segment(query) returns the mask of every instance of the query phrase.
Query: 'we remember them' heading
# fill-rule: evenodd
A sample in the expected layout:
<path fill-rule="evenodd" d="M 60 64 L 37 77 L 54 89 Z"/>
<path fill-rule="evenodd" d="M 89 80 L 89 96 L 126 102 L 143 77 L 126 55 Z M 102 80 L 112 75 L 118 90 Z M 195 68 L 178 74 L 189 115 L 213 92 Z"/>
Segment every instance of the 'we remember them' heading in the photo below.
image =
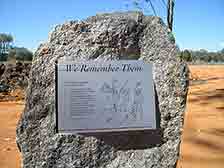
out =
<path fill-rule="evenodd" d="M 116 65 L 112 64 L 104 65 L 106 64 L 98 64 L 94 65 L 82 63 L 78 63 L 76 64 L 70 64 L 64 65 L 64 66 L 63 70 L 61 68 L 60 70 L 69 72 L 142 72 L 144 70 L 142 66 L 136 64 L 132 64 L 126 63 Z"/>

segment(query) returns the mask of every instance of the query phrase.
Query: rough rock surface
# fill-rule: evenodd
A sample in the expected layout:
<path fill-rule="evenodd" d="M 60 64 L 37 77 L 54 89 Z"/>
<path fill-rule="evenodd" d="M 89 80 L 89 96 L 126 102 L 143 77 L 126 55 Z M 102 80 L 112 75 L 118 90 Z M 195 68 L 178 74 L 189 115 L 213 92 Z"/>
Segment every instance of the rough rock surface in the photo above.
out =
<path fill-rule="evenodd" d="M 176 56 L 178 50 L 173 41 L 170 40 L 168 30 L 159 17 L 145 16 L 141 13 L 131 12 L 129 13 L 124 13 L 102 14 L 91 17 L 83 21 L 73 21 L 57 26 L 50 36 L 48 42 L 39 46 L 36 52 L 32 66 L 26 100 L 26 106 L 24 111 L 17 126 L 17 142 L 22 154 L 23 160 L 23 167 L 42 167 L 51 168 L 53 167 L 62 168 L 66 167 L 71 168 L 104 168 L 147 168 L 174 168 L 179 155 L 179 149 L 181 134 L 181 129 L 183 125 L 183 118 L 185 107 L 188 82 L 188 70 L 186 64 L 180 62 Z M 76 60 L 103 59 L 107 60 L 116 59 L 140 59 L 154 64 L 153 71 L 154 82 L 158 97 L 160 115 L 160 127 L 162 134 L 161 143 L 153 146 L 142 148 L 135 148 L 134 145 L 128 149 L 123 149 L 121 145 L 118 149 L 113 143 L 108 143 L 97 136 L 85 135 L 61 135 L 55 134 L 55 105 L 55 91 L 54 64 L 57 59 Z M 115 141 L 126 140 L 126 145 L 133 142 L 134 139 L 141 140 L 139 134 L 129 139 L 119 139 L 119 134 L 109 137 Z M 143 137 L 147 137 L 147 132 L 143 132 Z M 146 140 L 150 142 L 151 138 Z"/>
<path fill-rule="evenodd" d="M 24 89 L 26 88 L 28 84 L 28 80 L 29 74 L 31 68 L 31 64 L 29 63 L 21 63 L 19 62 L 15 64 L 6 64 L 5 66 L 3 63 L 0 67 L 1 70 L 0 75 L 0 85 L 2 85 L 7 86 L 9 90 L 13 90 L 17 88 Z"/>
<path fill-rule="evenodd" d="M 5 70 L 5 64 L 0 64 L 0 77 L 1 77 Z"/>

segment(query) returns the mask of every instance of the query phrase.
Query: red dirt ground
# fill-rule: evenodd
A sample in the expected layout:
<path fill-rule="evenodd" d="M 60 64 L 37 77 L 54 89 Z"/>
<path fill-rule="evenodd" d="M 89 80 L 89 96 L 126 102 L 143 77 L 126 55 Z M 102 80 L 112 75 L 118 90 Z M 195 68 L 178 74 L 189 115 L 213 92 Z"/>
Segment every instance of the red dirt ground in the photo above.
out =
<path fill-rule="evenodd" d="M 201 83 L 193 82 L 189 90 L 187 104 L 187 109 L 185 115 L 184 131 L 183 132 L 181 148 L 181 154 L 180 159 L 178 164 L 178 168 L 224 168 L 224 66 L 220 65 L 209 65 L 197 66 L 193 65 L 195 66 L 190 66 L 191 78 L 196 79 L 202 80 Z"/>
<path fill-rule="evenodd" d="M 20 166 L 20 154 L 18 150 L 15 142 L 16 132 L 15 133 L 16 129 L 17 120 L 19 119 L 21 112 L 24 108 L 24 104 L 21 102 L 0 102 L 0 168 L 19 168 Z"/>
<path fill-rule="evenodd" d="M 194 81 L 189 89 L 186 112 L 185 115 L 185 120 L 181 146 L 180 157 L 177 168 L 224 168 L 224 66 L 214 65 L 204 65 L 202 66 L 194 65 L 190 67 L 192 79 L 198 79 L 202 81 Z M 15 141 L 15 133 L 17 121 L 24 107 L 22 102 L 8 102 L 0 102 L 0 168 L 19 168 L 21 160 Z"/>

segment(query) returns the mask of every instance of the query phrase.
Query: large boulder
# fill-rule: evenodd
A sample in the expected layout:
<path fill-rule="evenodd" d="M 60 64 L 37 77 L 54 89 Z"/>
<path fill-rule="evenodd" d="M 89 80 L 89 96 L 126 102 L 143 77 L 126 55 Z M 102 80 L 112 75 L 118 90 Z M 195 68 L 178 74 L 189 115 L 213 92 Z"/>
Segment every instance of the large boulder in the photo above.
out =
<path fill-rule="evenodd" d="M 188 82 L 188 70 L 186 64 L 178 60 L 177 55 L 178 50 L 167 28 L 159 17 L 145 16 L 141 13 L 135 12 L 123 13 L 102 14 L 94 16 L 82 21 L 72 21 L 55 27 L 49 38 L 48 42 L 39 46 L 35 54 L 30 74 L 30 78 L 27 92 L 25 109 L 17 125 L 17 141 L 19 149 L 21 150 L 23 167 L 43 167 L 50 168 L 54 167 L 59 168 L 65 167 L 72 168 L 104 168 L 145 168 L 159 168 L 164 167 L 171 168 L 175 167 L 179 154 L 179 148 L 181 137 L 185 107 Z M 117 59 L 138 59 L 153 63 L 153 75 L 157 99 L 157 110 L 159 125 L 160 128 L 156 131 L 152 132 L 142 131 L 144 132 L 108 133 L 100 136 L 87 134 L 77 135 L 61 135 L 55 133 L 55 76 L 54 68 L 55 60 L 63 59 L 69 61 L 96 59 L 112 60 Z"/>
<path fill-rule="evenodd" d="M 0 77 L 0 85 L 4 85 L 8 86 L 9 90 L 22 89 L 26 89 L 26 88 L 28 84 L 28 80 L 29 74 L 31 67 L 31 63 L 25 63 L 17 62 L 16 64 L 12 64 L 8 63 L 5 65 L 4 66 L 4 71 Z"/>

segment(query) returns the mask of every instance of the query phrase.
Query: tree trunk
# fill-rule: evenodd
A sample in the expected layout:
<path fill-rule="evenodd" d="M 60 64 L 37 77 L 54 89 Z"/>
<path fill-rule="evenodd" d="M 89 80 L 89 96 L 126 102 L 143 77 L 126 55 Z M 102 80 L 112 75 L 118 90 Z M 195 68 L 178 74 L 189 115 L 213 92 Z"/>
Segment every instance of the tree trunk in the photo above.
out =
<path fill-rule="evenodd" d="M 167 11 L 168 9 L 167 14 L 167 19 L 168 27 L 170 30 L 171 32 L 173 29 L 173 16 L 174 4 L 174 0 L 168 0 L 168 6 Z"/>

